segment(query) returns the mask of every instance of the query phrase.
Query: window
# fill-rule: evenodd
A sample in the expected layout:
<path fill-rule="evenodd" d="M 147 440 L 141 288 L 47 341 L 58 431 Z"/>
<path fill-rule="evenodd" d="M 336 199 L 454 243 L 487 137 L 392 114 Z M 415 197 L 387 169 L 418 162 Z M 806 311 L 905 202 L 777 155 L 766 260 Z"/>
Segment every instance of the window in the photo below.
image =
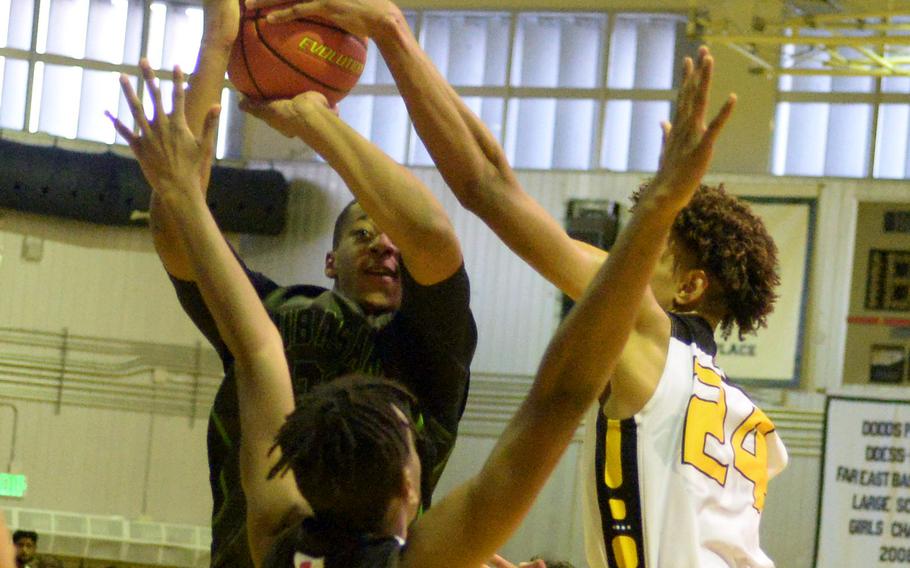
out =
<path fill-rule="evenodd" d="M 501 142 L 514 166 L 521 168 L 599 169 L 652 171 L 656 168 L 661 140 L 659 122 L 669 118 L 678 68 L 676 61 L 683 34 L 684 17 L 674 14 L 420 11 L 406 13 L 412 29 L 434 63 Z M 193 68 L 202 30 L 202 11 L 197 2 L 174 0 L 39 0 L 37 12 L 32 1 L 0 0 L 0 127 L 107 143 L 121 142 L 102 112 L 109 109 L 128 119 L 129 114 L 116 82 L 121 71 L 136 76 L 138 59 L 144 55 L 161 74 L 163 94 L 170 93 L 169 71 L 175 63 L 188 70 Z M 413 127 L 387 67 L 372 44 L 360 84 L 340 106 L 341 117 L 398 161 L 412 165 L 433 164 Z M 217 156 L 240 157 L 239 116 L 232 92 L 225 90 Z M 144 87 L 133 79 L 141 94 Z"/>
<path fill-rule="evenodd" d="M 120 92 L 118 80 L 120 72 L 134 75 L 133 84 L 141 94 L 144 90 L 136 77 L 139 58 L 146 55 L 154 68 L 162 70 L 162 93 L 169 95 L 174 85 L 167 78 L 175 63 L 187 70 L 193 69 L 202 31 L 202 8 L 188 3 L 141 0 L 39 0 L 37 13 L 32 1 L 0 0 L 0 127 L 105 143 L 122 142 L 103 113 L 108 109 L 131 125 L 128 108 Z M 229 128 L 222 128 L 219 134 L 219 158 L 225 155 Z M 222 127 L 229 122 L 230 116 L 222 116 Z"/>
<path fill-rule="evenodd" d="M 597 169 L 652 171 L 656 168 L 661 144 L 660 121 L 669 118 L 677 72 L 676 61 L 683 17 L 665 14 L 450 12 L 427 11 L 407 14 L 410 25 L 434 64 L 503 145 L 511 163 L 517 168 L 590 170 Z M 354 94 L 340 104 L 342 117 L 396 158 L 412 165 L 433 165 L 430 158 L 404 112 L 379 113 L 367 111 L 368 101 L 395 94 L 393 82 L 374 45 L 370 47 L 366 70 Z"/>
<path fill-rule="evenodd" d="M 771 169 L 774 174 L 787 175 L 893 178 L 910 178 L 910 162 L 908 154 L 908 137 L 910 133 L 910 106 L 902 100 L 910 91 L 910 77 L 902 76 L 908 72 L 906 57 L 910 52 L 907 46 L 885 46 L 883 52 L 895 74 L 890 76 L 855 63 L 871 51 L 860 46 L 846 45 L 851 37 L 870 37 L 874 34 L 896 35 L 907 34 L 896 26 L 880 26 L 886 31 L 843 30 L 839 33 L 840 47 L 824 49 L 807 45 L 785 45 L 781 52 L 782 66 L 795 70 L 795 74 L 779 78 L 779 101 L 776 114 L 774 146 Z M 891 24 L 908 24 L 910 18 L 891 18 Z M 869 20 L 870 27 L 883 23 L 878 20 Z M 817 31 L 817 35 L 828 36 L 831 32 Z M 800 35 L 810 35 L 804 29 Z"/>

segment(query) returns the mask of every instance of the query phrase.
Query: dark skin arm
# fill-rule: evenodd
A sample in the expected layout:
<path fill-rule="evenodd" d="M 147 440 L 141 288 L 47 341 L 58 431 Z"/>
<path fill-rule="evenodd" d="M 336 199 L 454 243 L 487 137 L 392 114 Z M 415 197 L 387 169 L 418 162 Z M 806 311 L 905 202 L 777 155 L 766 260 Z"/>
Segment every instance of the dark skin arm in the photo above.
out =
<path fill-rule="evenodd" d="M 147 62 L 143 62 L 142 68 L 155 110 L 155 119 L 147 121 L 139 101 L 128 80 L 121 78 L 121 85 L 140 131 L 137 136 L 114 118 L 114 124 L 130 145 L 159 200 L 162 214 L 172 223 L 206 304 L 215 320 L 220 335 L 234 356 L 242 436 L 240 451 L 241 480 L 247 499 L 247 521 L 251 553 L 258 566 L 276 537 L 291 521 L 311 512 L 292 477 L 286 475 L 267 480 L 268 473 L 281 456 L 280 450 L 271 451 L 275 437 L 285 418 L 294 408 L 294 398 L 282 340 L 245 272 L 222 236 L 205 202 L 199 177 L 191 174 L 210 164 L 219 108 L 209 110 L 199 136 L 190 131 L 184 112 L 184 94 L 181 86 L 182 72 L 175 68 L 175 85 L 172 114 L 164 113 L 159 90 Z"/>

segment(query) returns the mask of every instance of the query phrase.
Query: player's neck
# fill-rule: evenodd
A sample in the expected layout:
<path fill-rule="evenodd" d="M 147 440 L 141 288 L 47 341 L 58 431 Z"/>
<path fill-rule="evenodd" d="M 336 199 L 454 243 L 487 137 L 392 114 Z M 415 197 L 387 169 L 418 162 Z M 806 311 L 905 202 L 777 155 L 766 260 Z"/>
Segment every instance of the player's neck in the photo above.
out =
<path fill-rule="evenodd" d="M 688 309 L 684 307 L 674 306 L 670 311 L 675 314 L 680 315 L 696 316 L 704 320 L 710 327 L 712 331 L 716 331 L 722 319 L 720 316 L 705 311 L 697 308 L 692 308 Z"/>

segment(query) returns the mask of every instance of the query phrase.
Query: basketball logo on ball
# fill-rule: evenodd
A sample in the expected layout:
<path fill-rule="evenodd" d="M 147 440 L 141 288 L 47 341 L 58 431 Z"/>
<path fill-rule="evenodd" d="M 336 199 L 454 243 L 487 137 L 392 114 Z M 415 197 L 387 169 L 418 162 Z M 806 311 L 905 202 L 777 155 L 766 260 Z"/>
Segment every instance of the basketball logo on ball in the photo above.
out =
<path fill-rule="evenodd" d="M 305 91 L 320 91 L 333 106 L 354 87 L 363 71 L 367 52 L 367 43 L 365 39 L 351 34 L 329 21 L 314 17 L 283 23 L 270 24 L 265 20 L 269 11 L 282 7 L 247 11 L 241 2 L 242 14 L 239 34 L 234 44 L 228 66 L 228 77 L 240 92 L 253 99 L 270 99 L 291 98 Z"/>

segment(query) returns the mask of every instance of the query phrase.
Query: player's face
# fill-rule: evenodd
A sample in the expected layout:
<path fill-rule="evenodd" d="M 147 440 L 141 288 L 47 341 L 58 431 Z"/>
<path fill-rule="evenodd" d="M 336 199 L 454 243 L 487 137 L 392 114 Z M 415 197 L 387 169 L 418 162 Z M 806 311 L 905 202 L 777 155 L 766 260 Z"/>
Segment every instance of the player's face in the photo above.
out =
<path fill-rule="evenodd" d="M 21 564 L 25 564 L 34 560 L 36 553 L 36 542 L 30 538 L 26 537 L 22 537 L 17 541 L 15 543 L 17 561 Z"/>
<path fill-rule="evenodd" d="M 335 280 L 335 288 L 362 307 L 369 313 L 382 313 L 398 309 L 401 302 L 400 263 L 400 252 L 386 234 L 381 232 L 358 204 L 354 204 L 346 217 L 340 239 L 336 248 L 326 256 L 325 274 Z"/>

